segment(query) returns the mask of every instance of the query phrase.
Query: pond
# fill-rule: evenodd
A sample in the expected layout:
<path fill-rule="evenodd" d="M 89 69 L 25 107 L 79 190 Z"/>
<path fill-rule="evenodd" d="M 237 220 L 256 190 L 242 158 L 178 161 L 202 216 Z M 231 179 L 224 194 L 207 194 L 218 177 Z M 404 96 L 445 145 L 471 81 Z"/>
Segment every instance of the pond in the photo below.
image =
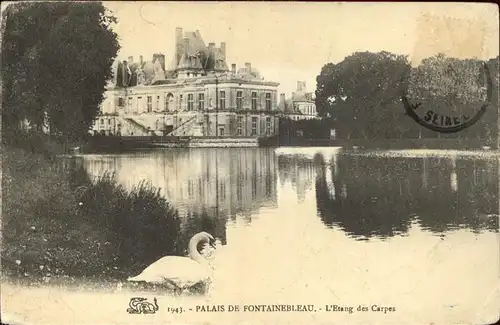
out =
<path fill-rule="evenodd" d="M 208 231 L 221 240 L 222 245 L 216 252 L 213 288 L 204 303 L 259 304 L 314 304 L 324 312 L 313 316 L 300 313 L 294 320 L 304 322 L 334 320 L 338 322 L 349 321 L 350 312 L 327 312 L 328 305 L 357 306 L 386 306 L 395 308 L 396 312 L 385 314 L 357 313 L 356 322 L 394 321 L 437 322 L 457 322 L 464 319 L 484 320 L 481 316 L 495 315 L 498 301 L 491 288 L 498 280 L 498 236 L 499 158 L 493 153 L 459 151 L 382 151 L 344 150 L 340 148 L 200 148 L 157 150 L 108 155 L 83 155 L 86 170 L 94 177 L 113 171 L 118 182 L 129 189 L 145 179 L 159 189 L 178 211 L 182 221 L 183 236 L 189 236 L 199 231 Z M 252 321 L 280 322 L 286 317 L 279 313 L 257 313 L 252 314 Z M 231 321 L 249 320 L 247 313 L 229 315 Z M 213 316 L 199 315 L 200 319 Z"/>

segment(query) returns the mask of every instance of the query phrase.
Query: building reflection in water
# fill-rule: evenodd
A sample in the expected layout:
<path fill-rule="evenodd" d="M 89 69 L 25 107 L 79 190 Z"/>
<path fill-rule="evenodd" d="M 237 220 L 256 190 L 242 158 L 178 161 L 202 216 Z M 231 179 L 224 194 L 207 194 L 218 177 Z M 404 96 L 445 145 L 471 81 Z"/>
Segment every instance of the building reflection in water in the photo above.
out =
<path fill-rule="evenodd" d="M 365 239 L 372 236 L 387 237 L 407 233 L 413 221 L 418 222 L 423 229 L 437 233 L 464 227 L 477 231 L 486 230 L 498 230 L 498 160 L 454 157 L 422 157 L 418 158 L 396 157 L 376 157 L 339 151 L 331 154 L 316 153 L 313 157 L 297 154 L 284 154 L 278 156 L 279 175 L 281 186 L 289 182 L 296 193 L 299 201 L 303 200 L 315 180 L 315 190 L 318 215 L 326 225 L 339 228 L 359 239 Z"/>
<path fill-rule="evenodd" d="M 280 181 L 282 187 L 286 181 L 290 182 L 293 189 L 296 193 L 298 202 L 302 203 L 305 199 L 307 192 L 312 189 L 314 182 L 314 165 L 312 160 L 304 156 L 296 155 L 280 155 L 278 158 L 278 165 Z"/>
<path fill-rule="evenodd" d="M 315 156 L 316 180 L 316 194 L 318 214 L 324 223 L 330 226 L 335 226 L 360 239 L 373 236 L 386 237 L 406 233 L 414 218 L 424 229 L 434 232 L 442 232 L 453 229 L 466 227 L 476 231 L 485 230 L 498 230 L 498 160 L 448 158 L 413 158 L 375 157 L 345 154 L 339 153 L 336 158 L 327 160 L 321 155 Z"/>
<path fill-rule="evenodd" d="M 202 230 L 211 232 L 225 244 L 226 238 L 225 230 L 227 221 L 239 216 L 250 222 L 252 217 L 261 207 L 275 207 L 277 203 L 276 185 L 277 181 L 275 155 L 272 149 L 255 148 L 205 149 L 173 149 L 112 156 L 90 155 L 85 157 L 85 165 L 88 172 L 95 177 L 107 172 L 113 172 L 118 182 L 129 189 L 145 180 L 161 190 L 162 194 L 174 205 L 183 221 L 182 227 L 181 241 L 188 240 L 191 235 Z"/>

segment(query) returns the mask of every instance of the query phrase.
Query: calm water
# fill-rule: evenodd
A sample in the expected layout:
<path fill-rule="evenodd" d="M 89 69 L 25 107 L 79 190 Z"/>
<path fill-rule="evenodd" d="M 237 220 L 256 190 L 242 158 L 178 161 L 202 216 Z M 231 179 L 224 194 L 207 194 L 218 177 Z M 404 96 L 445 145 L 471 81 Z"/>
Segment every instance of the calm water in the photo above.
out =
<path fill-rule="evenodd" d="M 183 235 L 187 236 L 201 230 L 208 231 L 221 239 L 223 246 L 216 252 L 214 285 L 210 298 L 211 303 L 304 303 L 358 305 L 378 304 L 397 307 L 397 316 L 380 316 L 382 321 L 399 320 L 425 322 L 480 320 L 497 312 L 498 298 L 490 288 L 498 283 L 498 228 L 499 164 L 498 157 L 470 152 L 436 151 L 357 151 L 347 152 L 333 148 L 275 149 L 174 149 L 115 155 L 86 155 L 83 162 L 91 175 L 97 176 L 107 171 L 115 172 L 118 181 L 129 189 L 143 180 L 151 182 L 170 200 L 183 218 Z M 279 315 L 267 313 L 251 320 L 280 321 Z M 374 321 L 373 314 L 357 315 L 358 321 Z M 332 320 L 331 315 L 320 314 L 314 320 Z M 348 315 L 335 315 L 336 321 L 347 321 Z M 304 315 L 301 321 L 312 321 Z"/>
<path fill-rule="evenodd" d="M 199 229 L 212 232 L 227 244 L 227 233 L 233 231 L 238 223 L 257 228 L 264 236 L 268 231 L 252 224 L 252 220 L 267 217 L 280 218 L 280 206 L 315 207 L 307 218 L 324 224 L 324 232 L 341 232 L 354 240 L 387 240 L 395 236 L 407 236 L 413 225 L 430 235 L 446 236 L 449 231 L 462 229 L 476 233 L 498 230 L 498 157 L 465 152 L 437 151 L 422 152 L 416 151 L 379 152 L 375 151 L 344 151 L 336 148 L 326 149 L 262 149 L 246 148 L 242 149 L 175 149 L 116 155 L 84 155 L 85 167 L 92 176 L 97 177 L 105 172 L 115 173 L 117 181 L 129 189 L 145 180 L 159 189 L 185 219 L 206 218 L 205 224 L 196 220 L 185 220 L 185 224 L 200 223 Z M 292 215 L 285 223 L 293 222 Z"/>

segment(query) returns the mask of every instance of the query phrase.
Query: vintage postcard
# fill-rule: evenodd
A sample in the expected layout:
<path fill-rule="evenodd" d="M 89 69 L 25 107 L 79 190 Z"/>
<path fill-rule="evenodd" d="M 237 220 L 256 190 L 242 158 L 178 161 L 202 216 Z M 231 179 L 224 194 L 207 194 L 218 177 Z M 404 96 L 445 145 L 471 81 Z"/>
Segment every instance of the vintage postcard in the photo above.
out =
<path fill-rule="evenodd" d="M 480 3 L 200 2 L 54 2 L 2 2 L 1 53 L 2 160 L 1 323 L 46 325 L 123 324 L 491 324 L 500 319 L 499 174 L 499 6 Z"/>

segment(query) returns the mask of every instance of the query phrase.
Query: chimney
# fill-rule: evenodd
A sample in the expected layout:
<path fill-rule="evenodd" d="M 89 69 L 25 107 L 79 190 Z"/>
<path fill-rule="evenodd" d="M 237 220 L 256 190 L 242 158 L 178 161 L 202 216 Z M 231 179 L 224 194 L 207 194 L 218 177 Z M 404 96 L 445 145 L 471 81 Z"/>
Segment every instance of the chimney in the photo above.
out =
<path fill-rule="evenodd" d="M 247 73 L 250 73 L 251 71 L 251 63 L 247 62 L 245 63 L 245 67 L 247 71 Z"/>
<path fill-rule="evenodd" d="M 216 43 L 212 43 L 212 42 L 208 44 L 209 56 L 212 57 L 213 55 L 215 44 Z"/>
<path fill-rule="evenodd" d="M 285 110 L 285 106 L 286 102 L 285 93 L 280 93 L 280 100 L 278 104 L 280 110 L 283 111 Z"/>
<path fill-rule="evenodd" d="M 130 82 L 130 77 L 128 73 L 128 62 L 124 60 L 123 62 L 122 79 L 122 85 L 124 86 L 128 86 L 129 80 Z"/>
<path fill-rule="evenodd" d="M 139 57 L 139 63 L 141 67 L 143 64 L 143 57 L 141 54 Z"/>
<path fill-rule="evenodd" d="M 209 62 L 207 68 L 209 69 L 213 69 L 215 68 L 215 64 L 214 49 L 215 43 L 211 42 L 208 45 L 208 61 L 206 62 Z"/>
<path fill-rule="evenodd" d="M 183 32 L 182 28 L 178 27 L 176 27 L 175 34 L 175 51 L 176 65 L 178 64 L 182 56 L 183 52 L 183 45 L 182 36 Z"/>
<path fill-rule="evenodd" d="M 185 37 L 187 38 L 184 38 L 184 44 L 183 51 L 184 49 L 184 53 L 187 57 L 190 53 L 189 52 L 189 38 Z"/>
<path fill-rule="evenodd" d="M 223 59 L 226 60 L 226 44 L 225 42 L 221 42 L 220 48 L 222 56 Z"/>
<path fill-rule="evenodd" d="M 231 66 L 231 70 L 232 74 L 236 74 L 236 64 L 232 64 Z"/>
<path fill-rule="evenodd" d="M 302 90 L 302 81 L 297 81 L 297 92 L 301 92 Z"/>
<path fill-rule="evenodd" d="M 161 53 L 154 53 L 153 55 L 153 59 L 152 61 L 154 65 L 157 59 L 160 63 L 163 70 L 164 72 L 165 70 L 165 55 Z"/>

